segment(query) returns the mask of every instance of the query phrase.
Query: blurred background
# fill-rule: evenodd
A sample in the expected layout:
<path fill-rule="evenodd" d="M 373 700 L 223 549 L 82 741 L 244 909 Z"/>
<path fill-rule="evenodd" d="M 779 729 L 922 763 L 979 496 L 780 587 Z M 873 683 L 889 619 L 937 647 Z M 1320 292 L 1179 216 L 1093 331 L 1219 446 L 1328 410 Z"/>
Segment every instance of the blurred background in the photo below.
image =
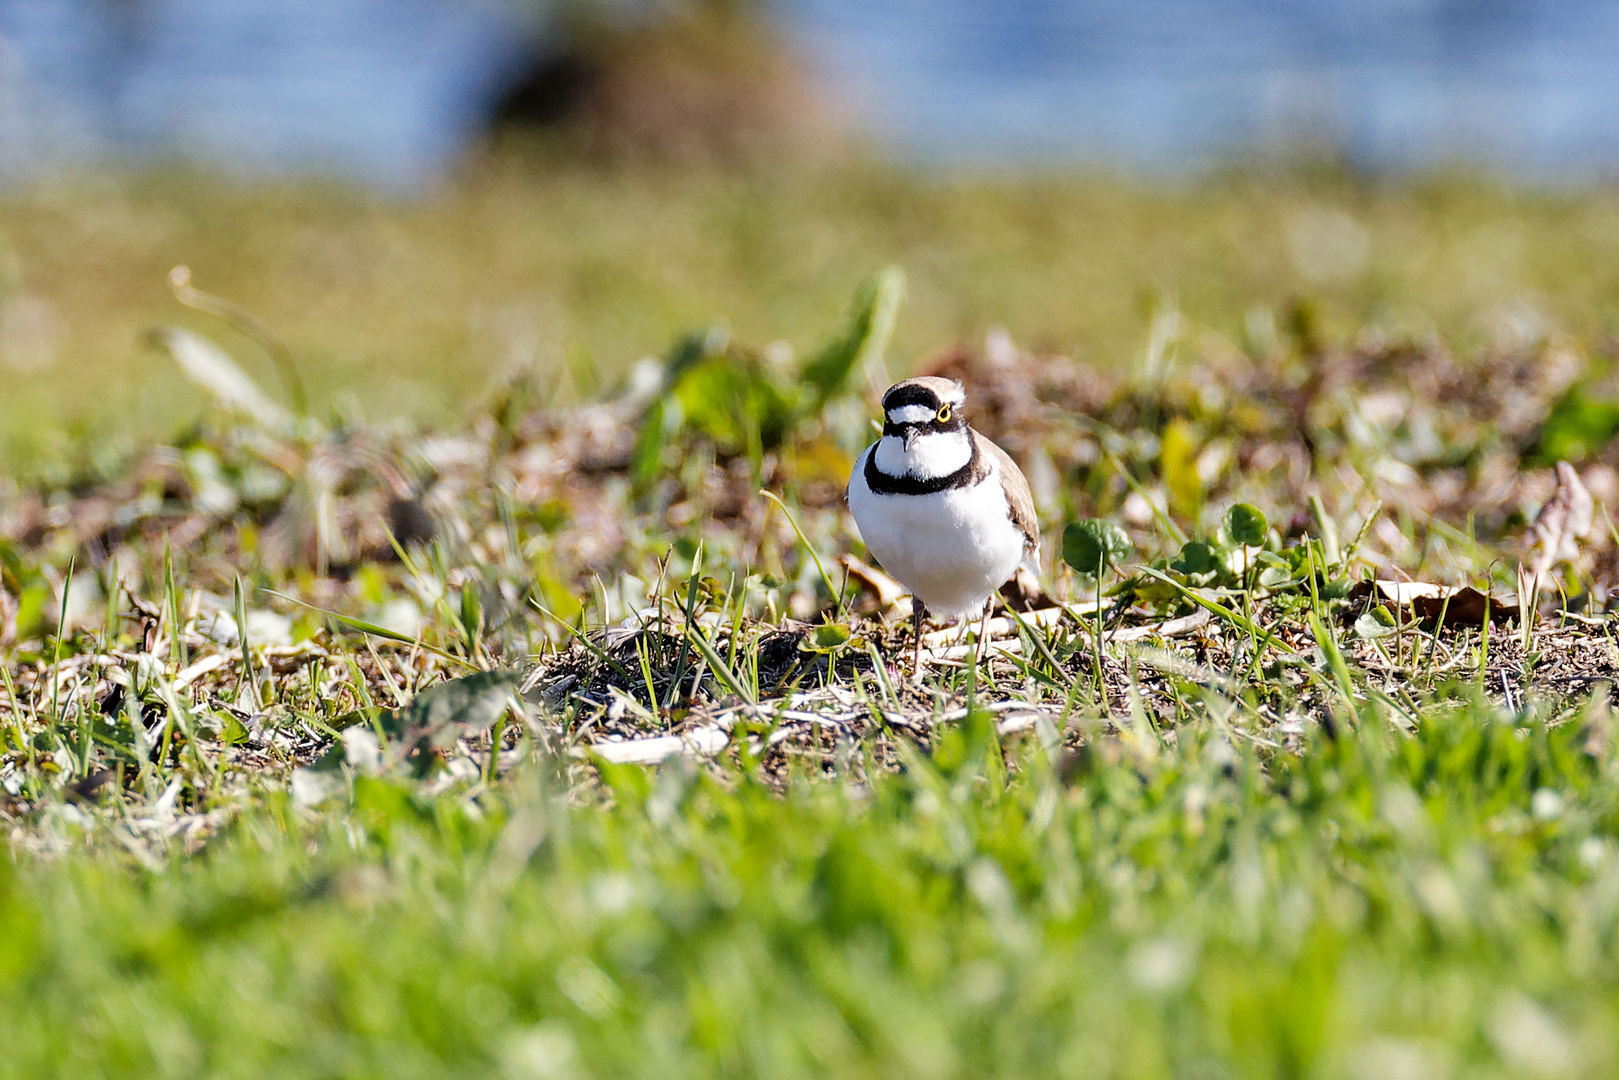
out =
<path fill-rule="evenodd" d="M 198 286 L 241 304 L 285 335 L 320 406 L 369 418 L 443 422 L 520 373 L 557 401 L 593 394 L 682 331 L 719 320 L 750 341 L 808 350 L 829 334 L 855 281 L 892 262 L 910 274 L 894 367 L 1004 326 L 1016 340 L 1116 368 L 1138 362 L 1157 312 L 1252 351 L 1306 303 L 1321 335 L 1441 337 L 1458 349 L 1519 348 L 1564 332 L 1603 348 L 1619 331 L 1619 7 L 1597 0 L 1135 0 L 662 0 L 0 0 L 0 453 L 17 470 L 115 453 L 195 419 L 207 404 L 140 341 L 151 325 L 194 322 L 258 365 L 252 344 L 177 306 L 164 281 L 173 264 L 191 265 Z"/>
<path fill-rule="evenodd" d="M 1604 0 L 1140 0 L 1129 4 L 1090 0 L 773 0 L 549 2 L 545 0 L 7 0 L 0 18 L 0 163 L 14 176 L 69 160 L 185 158 L 247 171 L 314 169 L 407 190 L 438 177 L 493 124 L 553 125 L 616 106 L 621 138 L 660 145 L 692 136 L 721 143 L 749 133 L 783 136 L 831 106 L 885 147 L 931 162 L 1045 166 L 1076 162 L 1178 170 L 1259 152 L 1315 147 L 1364 168 L 1420 168 L 1449 160 L 1498 165 L 1540 177 L 1598 175 L 1619 165 L 1619 6 Z"/>

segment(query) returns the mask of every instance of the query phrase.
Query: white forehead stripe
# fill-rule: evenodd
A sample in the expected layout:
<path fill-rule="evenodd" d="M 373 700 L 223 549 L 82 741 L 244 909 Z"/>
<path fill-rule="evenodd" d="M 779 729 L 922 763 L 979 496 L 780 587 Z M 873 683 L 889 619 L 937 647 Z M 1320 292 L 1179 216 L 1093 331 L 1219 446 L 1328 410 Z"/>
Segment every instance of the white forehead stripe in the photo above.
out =
<path fill-rule="evenodd" d="M 887 415 L 889 420 L 894 423 L 921 422 L 932 420 L 936 414 L 936 410 L 924 405 L 907 405 L 888 410 Z"/>
<path fill-rule="evenodd" d="M 964 391 L 960 383 L 958 382 L 953 385 L 951 390 L 944 395 L 944 401 L 953 405 L 960 405 L 964 404 Z"/>

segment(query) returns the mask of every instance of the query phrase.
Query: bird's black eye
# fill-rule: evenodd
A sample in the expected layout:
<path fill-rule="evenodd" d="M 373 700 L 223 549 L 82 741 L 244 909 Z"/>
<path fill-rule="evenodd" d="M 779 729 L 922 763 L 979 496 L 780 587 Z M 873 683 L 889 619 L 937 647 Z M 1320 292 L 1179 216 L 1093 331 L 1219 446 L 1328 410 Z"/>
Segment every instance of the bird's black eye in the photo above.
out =
<path fill-rule="evenodd" d="M 940 407 L 936 415 L 936 421 L 940 423 L 946 423 L 950 421 L 952 414 L 952 406 L 947 403 Z"/>

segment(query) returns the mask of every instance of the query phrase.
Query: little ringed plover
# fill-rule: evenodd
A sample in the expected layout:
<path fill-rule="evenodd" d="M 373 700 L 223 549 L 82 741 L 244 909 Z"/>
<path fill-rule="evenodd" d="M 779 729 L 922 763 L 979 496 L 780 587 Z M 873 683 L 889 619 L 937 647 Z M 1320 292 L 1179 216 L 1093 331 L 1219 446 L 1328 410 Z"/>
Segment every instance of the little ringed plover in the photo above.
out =
<path fill-rule="evenodd" d="M 969 426 L 963 413 L 964 393 L 960 382 L 937 377 L 920 377 L 898 382 L 885 393 L 882 403 L 885 415 L 882 436 L 856 460 L 845 496 L 863 540 L 882 567 L 912 592 L 919 664 L 921 622 L 926 614 L 958 618 L 987 614 L 989 598 L 1023 565 L 1038 569 L 1039 531 L 1029 484 L 1016 464 L 1002 449 Z"/>

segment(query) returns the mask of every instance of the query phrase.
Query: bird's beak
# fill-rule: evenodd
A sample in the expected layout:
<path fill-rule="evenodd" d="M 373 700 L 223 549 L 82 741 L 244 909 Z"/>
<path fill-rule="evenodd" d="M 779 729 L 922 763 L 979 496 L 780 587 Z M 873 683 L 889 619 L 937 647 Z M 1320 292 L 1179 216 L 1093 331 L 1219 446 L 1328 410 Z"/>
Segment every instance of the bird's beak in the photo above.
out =
<path fill-rule="evenodd" d="M 907 430 L 904 437 L 904 450 L 908 453 L 912 450 L 916 441 L 919 437 L 921 433 L 919 429 L 913 427 Z"/>

